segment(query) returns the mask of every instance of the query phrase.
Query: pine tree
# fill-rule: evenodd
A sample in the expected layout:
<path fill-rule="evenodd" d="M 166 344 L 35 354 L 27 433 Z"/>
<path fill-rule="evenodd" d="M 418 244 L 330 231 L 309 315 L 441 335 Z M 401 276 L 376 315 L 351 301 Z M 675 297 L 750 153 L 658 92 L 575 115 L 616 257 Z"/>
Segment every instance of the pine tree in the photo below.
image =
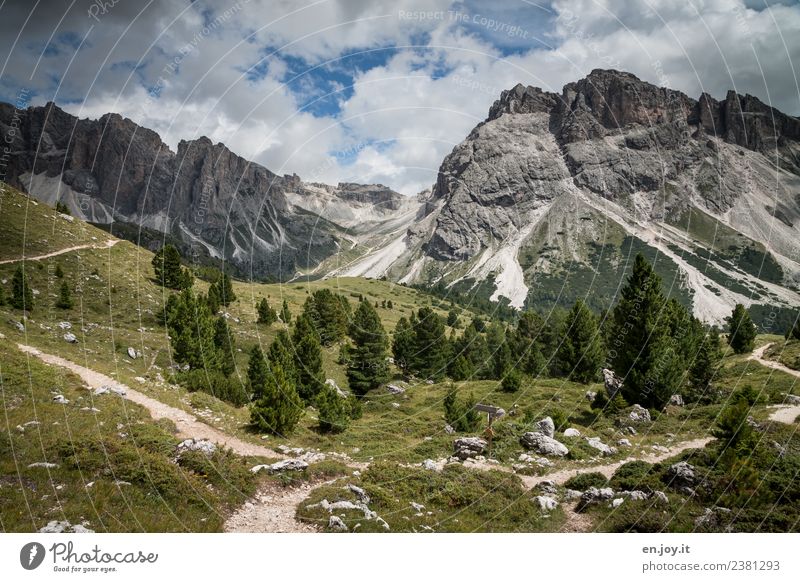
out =
<path fill-rule="evenodd" d="M 797 317 L 793 325 L 788 329 L 787 329 L 785 337 L 788 339 L 800 340 L 800 317 Z"/>
<path fill-rule="evenodd" d="M 220 304 L 227 307 L 237 299 L 233 289 L 231 278 L 227 273 L 223 273 L 221 277 L 217 282 L 217 284 L 219 295 L 219 300 Z"/>
<path fill-rule="evenodd" d="M 541 334 L 545 325 L 540 315 L 532 311 L 526 311 L 520 315 L 516 328 L 512 334 L 510 340 L 513 352 L 519 362 L 518 367 L 522 372 L 535 376 L 540 375 L 546 371 L 547 362 L 541 352 Z"/>
<path fill-rule="evenodd" d="M 451 384 L 443 401 L 445 420 L 452 428 L 458 432 L 471 432 L 476 431 L 480 423 L 480 416 L 475 407 L 475 399 L 473 394 L 466 398 L 464 402 L 460 402 L 457 397 L 457 389 Z"/>
<path fill-rule="evenodd" d="M 354 314 L 350 329 L 350 336 L 353 340 L 354 346 L 350 354 L 351 358 L 347 373 L 350 388 L 356 395 L 363 395 L 388 380 L 388 367 L 386 362 L 388 343 L 386 334 L 377 313 L 370 303 L 365 301 L 360 303 Z"/>
<path fill-rule="evenodd" d="M 448 368 L 448 372 L 454 380 L 469 378 L 473 379 L 479 372 L 487 368 L 491 360 L 486 340 L 476 329 L 473 322 L 466 328 L 461 336 L 453 342 L 451 363 Z M 461 378 L 464 374 L 468 374 Z"/>
<path fill-rule="evenodd" d="M 272 362 L 265 382 L 253 386 L 254 396 L 250 411 L 251 424 L 258 430 L 271 433 L 280 436 L 288 435 L 293 431 L 303 414 L 304 410 L 303 403 L 296 390 L 295 386 L 280 364 Z"/>
<path fill-rule="evenodd" d="M 22 266 L 18 266 L 14 273 L 12 280 L 12 291 L 11 304 L 13 308 L 32 311 L 34 306 L 33 295 L 29 282 L 23 270 Z"/>
<path fill-rule="evenodd" d="M 181 364 L 188 364 L 190 368 L 212 370 L 218 369 L 218 351 L 214 342 L 215 330 L 214 319 L 205 300 L 194 295 L 190 287 L 182 291 L 175 299 L 169 298 L 167 305 L 167 323 L 175 361 Z"/>
<path fill-rule="evenodd" d="M 269 304 L 266 298 L 262 298 L 257 305 L 258 323 L 260 324 L 271 325 L 277 321 L 277 314 L 273 308 Z"/>
<path fill-rule="evenodd" d="M 737 304 L 727 321 L 729 330 L 728 337 L 728 343 L 736 354 L 750 353 L 753 349 L 757 332 L 754 324 L 747 309 L 741 304 Z"/>
<path fill-rule="evenodd" d="M 63 278 L 64 274 L 63 270 L 60 264 L 57 264 L 55 268 L 55 269 L 54 273 L 57 278 Z"/>
<path fill-rule="evenodd" d="M 685 367 L 676 343 L 670 335 L 670 323 L 666 314 L 662 312 L 666 302 L 661 290 L 661 280 L 642 255 L 636 255 L 633 269 L 613 314 L 614 321 L 609 346 L 609 353 L 615 373 L 623 378 L 622 395 L 628 403 L 659 409 L 665 405 L 680 383 Z"/>
<path fill-rule="evenodd" d="M 304 308 L 304 313 L 309 316 L 319 334 L 321 343 L 326 346 L 338 342 L 347 334 L 350 315 L 350 305 L 346 298 L 327 289 L 321 289 L 313 293 L 306 301 Z"/>
<path fill-rule="evenodd" d="M 71 297 L 69 285 L 66 281 L 62 281 L 60 286 L 59 297 L 55 304 L 57 308 L 64 309 L 72 309 L 73 303 Z"/>
<path fill-rule="evenodd" d="M 235 371 L 235 340 L 230 330 L 225 318 L 220 316 L 215 319 L 214 343 L 219 353 L 218 357 L 219 369 L 224 375 L 229 376 Z"/>
<path fill-rule="evenodd" d="M 266 385 L 267 379 L 270 373 L 269 366 L 260 345 L 256 344 L 251 348 L 247 373 L 249 391 L 253 399 L 259 387 Z"/>
<path fill-rule="evenodd" d="M 295 366 L 294 349 L 287 331 L 281 328 L 268 349 L 266 357 L 270 368 L 274 365 L 280 365 L 284 373 L 293 386 L 296 388 L 298 383 L 298 371 Z"/>
<path fill-rule="evenodd" d="M 517 370 L 509 370 L 501 380 L 501 388 L 503 392 L 512 393 L 516 393 L 520 389 L 522 381 L 522 376 Z"/>
<path fill-rule="evenodd" d="M 401 317 L 398 321 L 393 333 L 392 350 L 395 365 L 399 368 L 404 375 L 408 374 L 411 362 L 414 357 L 414 331 L 409 322 L 405 317 Z"/>
<path fill-rule="evenodd" d="M 297 390 L 303 400 L 312 403 L 324 384 L 324 377 L 321 347 L 318 334 L 309 317 L 302 313 L 295 321 L 292 339 L 293 352 L 298 376 Z"/>
<path fill-rule="evenodd" d="M 463 354 L 458 354 L 453 358 L 448 366 L 448 374 L 454 381 L 462 381 L 471 379 L 475 372 L 474 368 Z"/>
<path fill-rule="evenodd" d="M 319 427 L 321 432 L 334 433 L 339 433 L 344 431 L 348 426 L 351 419 L 350 398 L 346 398 L 339 395 L 335 388 L 329 385 L 324 385 L 316 396 L 315 402 L 318 413 Z"/>
<path fill-rule="evenodd" d="M 440 379 L 446 373 L 447 355 L 447 341 L 444 323 L 441 317 L 429 307 L 423 307 L 418 310 L 416 324 L 414 328 L 414 356 L 412 362 L 412 371 L 422 378 L 434 380 Z"/>
<path fill-rule="evenodd" d="M 209 291 L 206 297 L 210 312 L 215 315 L 219 312 L 220 306 L 220 300 L 219 291 L 216 283 L 212 283 L 209 287 Z"/>
<path fill-rule="evenodd" d="M 451 309 L 448 313 L 447 326 L 454 328 L 458 326 L 459 318 L 459 314 L 457 310 Z"/>
<path fill-rule="evenodd" d="M 0 284 L 0 306 L 4 306 L 6 304 L 5 289 Z"/>
<path fill-rule="evenodd" d="M 167 288 L 179 290 L 190 288 L 192 284 L 192 276 L 190 272 L 182 267 L 180 254 L 175 246 L 170 244 L 166 244 L 155 254 L 152 260 L 152 264 L 155 272 L 155 278 L 158 283 Z"/>
<path fill-rule="evenodd" d="M 605 353 L 595 317 L 583 301 L 579 299 L 575 303 L 567 319 L 564 338 L 558 351 L 559 365 L 561 369 L 566 371 L 569 378 L 574 381 L 584 383 L 589 383 L 596 380 L 605 357 Z"/>
<path fill-rule="evenodd" d="M 718 370 L 721 357 L 720 342 L 719 333 L 716 328 L 712 328 L 710 332 L 706 335 L 700 343 L 697 353 L 690 369 L 689 377 L 691 389 L 687 395 L 689 400 L 696 401 L 701 400 L 706 394 L 710 386 L 711 382 Z"/>
<path fill-rule="evenodd" d="M 289 325 L 291 320 L 291 313 L 289 309 L 287 301 L 284 298 L 280 315 L 281 320 L 285 325 Z"/>

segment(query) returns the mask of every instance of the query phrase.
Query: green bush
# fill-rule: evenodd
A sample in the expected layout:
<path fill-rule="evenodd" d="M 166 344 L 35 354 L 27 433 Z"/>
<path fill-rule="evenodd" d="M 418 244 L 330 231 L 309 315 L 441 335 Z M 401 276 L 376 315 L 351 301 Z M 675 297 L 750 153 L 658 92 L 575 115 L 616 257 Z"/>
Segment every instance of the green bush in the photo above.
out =
<path fill-rule="evenodd" d="M 653 466 L 645 461 L 638 460 L 625 463 L 619 467 L 612 477 L 609 483 L 616 490 L 623 490 L 630 491 L 637 490 L 644 491 L 649 493 L 660 488 L 660 483 L 656 475 L 652 472 Z"/>
<path fill-rule="evenodd" d="M 191 392 L 202 391 L 237 407 L 243 406 L 249 402 L 249 396 L 245 387 L 235 376 L 227 377 L 219 371 L 208 371 L 201 369 L 196 369 L 185 372 L 181 372 L 176 375 L 176 381 Z"/>
<path fill-rule="evenodd" d="M 338 433 L 343 432 L 348 426 L 351 419 L 350 402 L 351 398 L 345 398 L 339 395 L 335 388 L 329 385 L 325 385 L 321 389 L 316 398 L 316 405 L 318 412 L 319 427 L 321 432 Z"/>
<path fill-rule="evenodd" d="M 521 375 L 519 372 L 511 370 L 503 378 L 501 382 L 501 388 L 503 392 L 510 393 L 516 393 L 520 389 L 522 381 Z"/>
<path fill-rule="evenodd" d="M 458 432 L 474 432 L 478 427 L 480 423 L 480 415 L 475 409 L 475 399 L 472 394 L 461 403 L 457 397 L 457 389 L 451 385 L 443 402 L 446 422 Z"/>
<path fill-rule="evenodd" d="M 584 491 L 592 487 L 601 488 L 607 486 L 608 482 L 607 478 L 602 474 L 598 472 L 589 472 L 576 475 L 567 480 L 564 485 L 566 488 L 580 491 Z"/>

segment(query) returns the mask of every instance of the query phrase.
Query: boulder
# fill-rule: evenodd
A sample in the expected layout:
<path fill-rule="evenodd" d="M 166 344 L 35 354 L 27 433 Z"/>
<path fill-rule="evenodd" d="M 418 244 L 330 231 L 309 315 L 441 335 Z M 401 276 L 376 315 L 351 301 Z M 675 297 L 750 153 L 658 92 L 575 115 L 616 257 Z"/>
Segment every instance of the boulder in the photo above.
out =
<path fill-rule="evenodd" d="M 537 496 L 532 499 L 539 507 L 542 511 L 547 512 L 554 510 L 558 507 L 558 502 L 551 497 L 547 496 Z"/>
<path fill-rule="evenodd" d="M 468 458 L 473 458 L 482 454 L 486 451 L 487 443 L 485 440 L 478 437 L 462 437 L 454 440 L 454 456 L 461 460 L 465 460 Z"/>
<path fill-rule="evenodd" d="M 579 502 L 577 508 L 579 511 L 590 505 L 595 504 L 612 499 L 614 496 L 614 491 L 610 488 L 601 488 L 591 487 L 582 494 Z"/>
<path fill-rule="evenodd" d="M 586 391 L 585 395 L 585 399 L 590 402 L 594 402 L 595 399 L 597 395 L 597 393 L 593 391 Z"/>
<path fill-rule="evenodd" d="M 602 371 L 604 380 L 604 386 L 607 394 L 610 399 L 614 397 L 620 389 L 622 385 L 622 380 L 611 370 L 605 367 Z"/>
<path fill-rule="evenodd" d="M 632 445 L 629 439 L 625 438 L 622 438 L 617 441 L 617 446 L 631 447 Z"/>
<path fill-rule="evenodd" d="M 332 515 L 329 517 L 328 528 L 334 531 L 349 531 L 346 525 L 341 518 L 337 516 Z"/>
<path fill-rule="evenodd" d="M 567 428 L 563 433 L 565 437 L 580 437 L 581 435 L 580 431 L 574 428 Z"/>
<path fill-rule="evenodd" d="M 786 403 L 792 405 L 800 405 L 800 396 L 789 394 L 787 394 L 785 400 Z"/>
<path fill-rule="evenodd" d="M 638 501 L 647 499 L 648 497 L 647 493 L 644 492 L 639 490 L 635 490 L 628 493 L 631 500 Z"/>
<path fill-rule="evenodd" d="M 402 387 L 395 384 L 388 384 L 386 388 L 387 390 L 390 394 L 397 395 L 405 393 L 405 389 Z"/>
<path fill-rule="evenodd" d="M 587 437 L 586 440 L 588 445 L 593 448 L 601 452 L 602 455 L 607 456 L 615 454 L 618 451 L 613 447 L 611 447 L 602 442 L 599 437 Z"/>
<path fill-rule="evenodd" d="M 137 353 L 135 349 L 131 347 L 128 347 L 127 349 L 127 353 L 130 358 L 132 359 L 136 359 L 137 355 Z"/>
<path fill-rule="evenodd" d="M 689 493 L 691 492 L 691 488 L 697 484 L 697 477 L 695 467 L 687 462 L 683 461 L 674 464 L 670 466 L 667 472 L 667 476 L 669 480 L 669 484 L 674 488 Z"/>
<path fill-rule="evenodd" d="M 617 508 L 624 502 L 624 498 L 617 498 L 612 500 L 611 505 L 612 508 Z"/>
<path fill-rule="evenodd" d="M 447 434 L 453 434 L 455 433 L 455 429 L 451 426 L 452 425 L 446 424 L 444 428 L 444 432 Z"/>
<path fill-rule="evenodd" d="M 537 431 L 549 437 L 554 437 L 555 431 L 555 426 L 552 418 L 548 416 L 541 420 L 536 423 Z"/>
<path fill-rule="evenodd" d="M 73 334 L 73 333 L 69 332 L 65 334 L 64 333 L 63 339 L 69 343 L 77 343 L 78 341 L 77 337 Z"/>
<path fill-rule="evenodd" d="M 279 461 L 268 466 L 271 473 L 275 473 L 287 471 L 299 471 L 307 469 L 309 465 L 308 463 L 299 459 L 288 459 L 286 460 Z"/>
<path fill-rule="evenodd" d="M 662 504 L 668 505 L 669 503 L 669 499 L 665 493 L 661 491 L 655 491 L 652 496 L 656 501 Z"/>
<path fill-rule="evenodd" d="M 527 449 L 534 450 L 540 454 L 548 456 L 556 456 L 561 457 L 566 456 L 569 452 L 568 448 L 563 444 L 556 440 L 540 432 L 525 432 L 520 439 L 521 445 Z"/>
<path fill-rule="evenodd" d="M 370 504 L 370 498 L 364 489 L 353 484 L 349 484 L 348 489 L 355 494 L 359 501 L 365 504 Z"/>
<path fill-rule="evenodd" d="M 675 394 L 670 397 L 670 399 L 669 404 L 675 406 L 684 406 L 684 400 L 681 394 Z"/>
<path fill-rule="evenodd" d="M 651 421 L 651 417 L 649 411 L 636 403 L 632 408 L 628 416 L 631 422 L 638 423 L 647 423 Z"/>
<path fill-rule="evenodd" d="M 207 456 L 211 456 L 215 452 L 217 448 L 215 444 L 205 439 L 195 439 L 187 439 L 179 443 L 176 448 L 176 456 L 180 456 L 184 453 L 190 451 L 199 451 Z"/>

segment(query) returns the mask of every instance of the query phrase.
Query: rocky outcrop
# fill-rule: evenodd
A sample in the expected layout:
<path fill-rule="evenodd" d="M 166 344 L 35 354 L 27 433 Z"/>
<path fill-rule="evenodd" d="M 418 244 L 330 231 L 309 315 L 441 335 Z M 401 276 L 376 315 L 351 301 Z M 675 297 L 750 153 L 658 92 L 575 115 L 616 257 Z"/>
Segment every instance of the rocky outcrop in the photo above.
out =
<path fill-rule="evenodd" d="M 569 449 L 563 444 L 551 437 L 539 432 L 525 432 L 520 439 L 520 444 L 527 449 L 533 450 L 542 455 L 561 457 L 565 456 L 569 453 Z"/>

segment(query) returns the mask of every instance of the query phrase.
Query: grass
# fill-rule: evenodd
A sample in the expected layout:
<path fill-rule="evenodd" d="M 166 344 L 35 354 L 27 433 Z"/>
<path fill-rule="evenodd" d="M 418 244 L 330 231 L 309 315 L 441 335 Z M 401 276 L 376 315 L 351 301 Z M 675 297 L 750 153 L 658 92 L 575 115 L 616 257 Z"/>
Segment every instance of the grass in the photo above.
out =
<path fill-rule="evenodd" d="M 795 370 L 800 370 L 800 340 L 785 340 L 779 337 L 771 347 L 766 350 L 765 357 L 777 361 L 785 366 Z"/>
<path fill-rule="evenodd" d="M 210 458 L 195 454 L 184 455 L 177 464 L 173 459 L 177 440 L 170 422 L 154 422 L 141 406 L 109 395 L 94 398 L 76 376 L 45 365 L 3 342 L 0 346 L 0 380 L 4 414 L 0 445 L 0 527 L 4 531 L 35 531 L 54 520 L 65 520 L 101 532 L 219 531 L 228 511 L 252 495 L 255 485 L 247 460 L 219 450 Z M 69 399 L 69 404 L 59 404 L 53 401 L 54 392 Z M 34 463 L 54 463 L 55 467 L 29 467 Z"/>

